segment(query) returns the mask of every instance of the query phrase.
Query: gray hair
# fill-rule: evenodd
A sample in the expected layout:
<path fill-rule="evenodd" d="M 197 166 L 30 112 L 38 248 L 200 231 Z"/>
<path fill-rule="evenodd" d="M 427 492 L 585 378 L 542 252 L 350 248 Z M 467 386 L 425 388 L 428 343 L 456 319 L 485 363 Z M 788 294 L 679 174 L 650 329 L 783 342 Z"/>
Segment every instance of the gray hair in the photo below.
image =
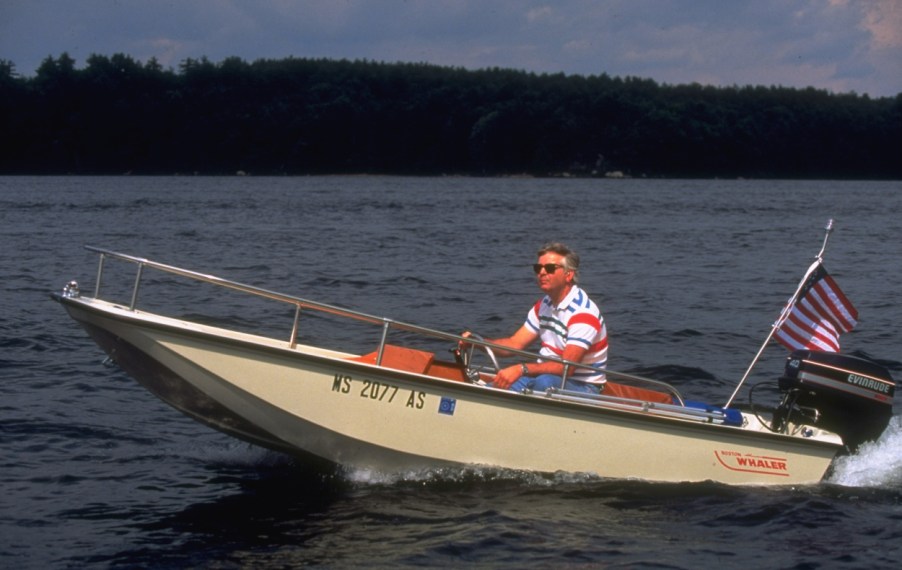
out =
<path fill-rule="evenodd" d="M 577 253 L 564 244 L 559 242 L 548 242 L 541 247 L 537 253 L 537 258 L 547 253 L 554 253 L 563 256 L 563 263 L 564 269 L 574 272 L 573 279 L 574 284 L 578 282 L 580 258 Z"/>

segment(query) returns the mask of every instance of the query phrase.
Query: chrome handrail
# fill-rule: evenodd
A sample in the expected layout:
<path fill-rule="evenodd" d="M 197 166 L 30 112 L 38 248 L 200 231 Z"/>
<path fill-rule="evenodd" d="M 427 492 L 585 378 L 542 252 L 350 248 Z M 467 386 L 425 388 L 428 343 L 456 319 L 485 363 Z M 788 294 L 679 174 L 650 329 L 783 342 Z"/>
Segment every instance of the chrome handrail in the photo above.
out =
<path fill-rule="evenodd" d="M 93 246 L 85 246 L 86 250 L 99 254 L 100 258 L 94 292 L 94 298 L 99 299 L 106 258 L 111 258 L 137 264 L 138 268 L 132 293 L 129 310 L 135 311 L 143 272 L 146 267 L 261 297 L 293 305 L 296 309 L 288 346 L 292 349 L 296 348 L 300 317 L 302 309 L 309 309 L 380 326 L 382 330 L 375 364 L 381 365 L 389 330 L 393 329 L 454 342 L 465 341 L 470 344 L 483 346 L 530 358 L 539 358 L 536 353 L 507 347 L 472 337 L 467 338 L 454 334 L 340 307 L 274 291 L 158 262 L 148 259 Z M 606 369 L 605 375 L 616 379 L 648 385 L 670 393 L 682 406 L 684 401 L 678 390 L 666 382 Z M 567 368 L 587 368 L 584 363 L 555 359 Z"/>

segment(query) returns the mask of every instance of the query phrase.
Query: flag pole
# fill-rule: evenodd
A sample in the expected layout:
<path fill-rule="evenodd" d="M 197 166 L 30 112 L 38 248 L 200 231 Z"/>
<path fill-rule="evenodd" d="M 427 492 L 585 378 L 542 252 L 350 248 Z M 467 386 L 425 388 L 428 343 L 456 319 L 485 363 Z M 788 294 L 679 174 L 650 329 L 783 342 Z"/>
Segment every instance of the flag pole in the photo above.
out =
<path fill-rule="evenodd" d="M 810 276 L 823 261 L 823 255 L 825 251 L 829 237 L 833 229 L 833 218 L 827 220 L 825 231 L 825 237 L 821 248 L 814 261 L 806 272 L 789 301 L 786 305 L 778 318 L 772 326 L 769 333 L 733 392 L 727 401 L 724 405 L 725 408 L 730 406 L 744 383 L 747 379 L 769 342 L 788 316 L 798 299 L 798 297 Z"/>
<path fill-rule="evenodd" d="M 827 221 L 825 228 L 825 234 L 823 243 L 821 248 L 819 252 L 816 257 L 817 260 L 821 262 L 823 261 L 823 255 L 825 251 L 829 238 L 833 230 L 833 224 L 834 220 L 832 218 Z"/>

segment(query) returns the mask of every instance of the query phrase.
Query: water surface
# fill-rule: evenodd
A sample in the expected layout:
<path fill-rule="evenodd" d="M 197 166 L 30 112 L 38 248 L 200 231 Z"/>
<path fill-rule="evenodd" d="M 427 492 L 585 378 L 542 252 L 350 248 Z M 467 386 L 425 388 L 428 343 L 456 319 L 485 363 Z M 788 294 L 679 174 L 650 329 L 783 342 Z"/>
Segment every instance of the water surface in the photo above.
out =
<path fill-rule="evenodd" d="M 786 299 L 821 246 L 826 219 L 836 218 L 825 264 L 861 312 L 859 327 L 842 338 L 843 350 L 879 359 L 902 377 L 900 284 L 902 280 L 902 195 L 898 183 L 851 182 L 504 179 L 362 177 L 256 178 L 0 177 L 0 263 L 3 273 L 0 319 L 0 563 L 11 568 L 121 567 L 125 568 L 474 565 L 526 567 L 591 566 L 642 568 L 695 568 L 712 564 L 761 568 L 893 567 L 902 556 L 902 424 L 898 412 L 882 440 L 840 463 L 822 485 L 770 489 L 610 480 L 587 474 L 540 475 L 475 469 L 413 473 L 325 473 L 281 455 L 249 446 L 194 423 L 155 399 L 115 367 L 104 366 L 102 353 L 47 295 L 75 278 L 91 291 L 97 261 L 82 245 L 100 246 L 398 320 L 454 331 L 470 328 L 490 337 L 515 331 L 538 294 L 529 266 L 539 245 L 548 239 L 567 241 L 583 256 L 581 283 L 601 305 L 611 336 L 610 367 L 665 378 L 693 397 L 722 403 L 747 368 Z M 241 326 L 288 337 L 291 316 L 282 307 L 151 278 L 141 299 L 189 316 L 210 311 Z M 328 330 L 325 321 L 305 319 L 301 337 L 355 350 L 371 350 L 379 338 L 363 330 Z M 787 353 L 774 344 L 751 373 L 750 384 L 776 380 Z M 127 299 L 132 276 L 123 270 L 120 292 Z"/>

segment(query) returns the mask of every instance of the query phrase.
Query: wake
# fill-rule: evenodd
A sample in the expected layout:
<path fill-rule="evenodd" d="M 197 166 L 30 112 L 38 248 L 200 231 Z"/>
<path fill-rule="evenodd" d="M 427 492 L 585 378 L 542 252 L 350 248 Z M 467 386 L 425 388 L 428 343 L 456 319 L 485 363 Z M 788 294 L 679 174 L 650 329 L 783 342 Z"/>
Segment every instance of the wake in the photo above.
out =
<path fill-rule="evenodd" d="M 878 440 L 864 444 L 855 455 L 840 457 L 834 463 L 834 470 L 827 482 L 850 487 L 902 487 L 902 416 L 897 415 L 892 417 L 886 429 Z"/>

